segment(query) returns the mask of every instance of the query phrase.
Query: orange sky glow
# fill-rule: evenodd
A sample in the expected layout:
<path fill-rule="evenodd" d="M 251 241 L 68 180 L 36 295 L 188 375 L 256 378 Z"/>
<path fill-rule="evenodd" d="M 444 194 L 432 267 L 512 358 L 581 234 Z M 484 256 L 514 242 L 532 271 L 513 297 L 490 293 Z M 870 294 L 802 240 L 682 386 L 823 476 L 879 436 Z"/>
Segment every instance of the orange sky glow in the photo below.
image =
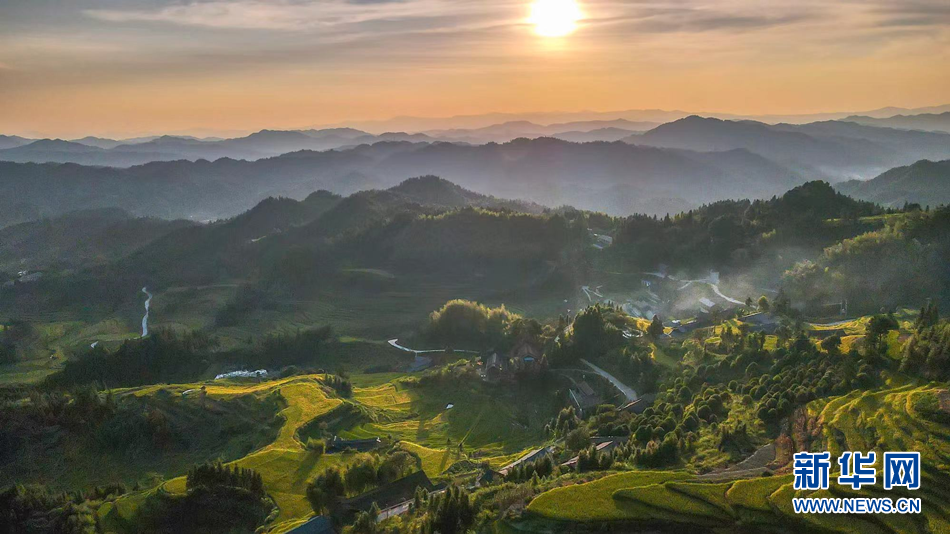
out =
<path fill-rule="evenodd" d="M 230 134 L 269 128 L 300 128 L 398 116 L 448 116 L 500 112 L 660 109 L 747 114 L 781 114 L 868 110 L 886 106 L 920 107 L 950 102 L 950 7 L 944 0 L 767 2 L 746 0 L 651 2 L 608 0 L 577 1 L 581 17 L 565 36 L 544 37 L 531 22 L 531 1 L 495 0 L 280 0 L 134 1 L 98 0 L 47 2 L 12 0 L 0 4 L 0 133 L 68 137 L 87 135 L 128 136 L 161 133 Z"/>

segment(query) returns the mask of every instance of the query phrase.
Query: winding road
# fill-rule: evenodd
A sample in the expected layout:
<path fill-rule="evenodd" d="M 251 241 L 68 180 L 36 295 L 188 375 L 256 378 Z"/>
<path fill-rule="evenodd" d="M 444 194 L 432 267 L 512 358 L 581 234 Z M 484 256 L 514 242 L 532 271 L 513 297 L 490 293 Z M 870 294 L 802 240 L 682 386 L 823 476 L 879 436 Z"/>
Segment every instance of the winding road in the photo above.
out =
<path fill-rule="evenodd" d="M 606 379 L 620 391 L 626 398 L 628 402 L 636 401 L 638 397 L 634 390 L 620 381 L 615 377 L 606 371 L 584 359 L 579 360 L 592 369 L 596 373 Z"/>
<path fill-rule="evenodd" d="M 700 283 L 709 285 L 717 296 L 733 304 L 742 305 L 745 303 L 744 302 L 733 298 L 726 295 L 721 292 L 719 285 L 709 278 L 694 280 L 680 280 L 671 276 L 665 277 L 674 281 L 681 281 L 686 283 L 678 288 L 679 292 L 683 290 L 693 283 Z M 661 276 L 660 273 L 641 273 L 656 276 Z"/>
<path fill-rule="evenodd" d="M 446 349 L 417 350 L 406 347 L 399 344 L 397 339 L 392 339 L 388 341 L 389 345 L 399 350 L 415 354 L 441 353 L 446 352 Z M 452 352 L 458 353 L 479 354 L 479 351 L 457 349 L 453 349 Z"/>
<path fill-rule="evenodd" d="M 142 339 L 148 335 L 148 323 L 150 308 L 150 303 L 152 299 L 152 294 L 147 291 L 147 287 L 143 287 L 141 291 L 147 295 L 147 298 L 144 305 L 145 309 L 145 314 L 142 320 Z"/>

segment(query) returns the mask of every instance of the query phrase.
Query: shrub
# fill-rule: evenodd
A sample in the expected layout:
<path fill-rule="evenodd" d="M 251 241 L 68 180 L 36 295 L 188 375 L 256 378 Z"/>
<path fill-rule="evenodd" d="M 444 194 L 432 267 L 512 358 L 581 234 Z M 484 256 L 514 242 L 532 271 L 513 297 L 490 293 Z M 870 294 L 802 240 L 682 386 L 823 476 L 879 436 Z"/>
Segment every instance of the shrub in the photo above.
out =
<path fill-rule="evenodd" d="M 326 442 L 322 439 L 308 438 L 306 444 L 306 448 L 317 456 L 320 456 L 324 454 L 326 450 Z"/>

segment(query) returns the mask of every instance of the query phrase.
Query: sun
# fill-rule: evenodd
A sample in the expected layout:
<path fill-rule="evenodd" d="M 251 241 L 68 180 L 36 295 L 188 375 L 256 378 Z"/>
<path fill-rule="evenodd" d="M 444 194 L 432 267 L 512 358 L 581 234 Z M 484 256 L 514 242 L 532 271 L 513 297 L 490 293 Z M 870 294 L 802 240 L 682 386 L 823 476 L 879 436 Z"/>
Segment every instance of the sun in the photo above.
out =
<path fill-rule="evenodd" d="M 575 0 L 536 0 L 531 6 L 531 15 L 527 21 L 535 26 L 535 31 L 538 35 L 546 37 L 560 37 L 573 33 L 576 29 L 578 21 L 582 19 L 583 13 Z"/>

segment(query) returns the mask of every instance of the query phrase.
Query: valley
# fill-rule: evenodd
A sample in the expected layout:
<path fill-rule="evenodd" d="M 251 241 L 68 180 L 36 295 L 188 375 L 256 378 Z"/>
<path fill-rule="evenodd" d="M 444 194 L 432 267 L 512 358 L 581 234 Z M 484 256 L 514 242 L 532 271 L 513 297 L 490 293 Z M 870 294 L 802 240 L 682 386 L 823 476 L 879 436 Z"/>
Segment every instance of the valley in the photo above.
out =
<path fill-rule="evenodd" d="M 941 433 L 941 361 L 914 356 L 916 343 L 943 344 L 935 304 L 950 296 L 939 260 L 948 254 L 946 209 L 888 209 L 844 196 L 823 182 L 809 182 L 768 201 L 725 201 L 669 218 L 638 216 L 623 218 L 566 208 L 557 210 L 480 195 L 438 178 L 428 177 L 345 197 L 319 192 L 302 201 L 270 198 L 242 215 L 215 223 L 181 225 L 108 259 L 71 255 L 72 263 L 53 263 L 41 248 L 20 260 L 44 276 L 7 285 L 0 294 L 0 311 L 11 318 L 0 332 L 15 358 L 0 367 L 5 408 L 0 483 L 36 484 L 83 499 L 77 517 L 91 517 L 105 532 L 135 532 L 171 522 L 165 510 L 197 500 L 191 476 L 195 465 L 259 475 L 264 499 L 226 527 L 288 533 L 325 519 L 343 525 L 374 511 L 368 506 L 380 500 L 379 526 L 413 532 L 433 513 L 427 506 L 445 488 L 465 494 L 478 514 L 469 528 L 520 532 L 595 531 L 611 524 L 634 528 L 753 528 L 901 531 L 911 527 L 897 520 L 848 523 L 797 517 L 787 510 L 791 453 L 816 447 L 876 448 L 847 418 L 879 418 L 875 441 L 902 428 L 907 440 L 929 440 L 913 428 Z M 911 269 L 866 263 L 883 250 L 903 250 L 911 240 L 930 251 Z M 943 495 L 933 488 L 922 529 L 943 529 Z M 931 488 L 941 483 L 939 442 L 925 455 Z M 874 284 L 822 286 L 821 277 L 834 273 Z M 335 498 L 322 486 L 334 472 L 343 478 Z M 153 231 L 136 224 L 116 247 Z M 44 228 L 17 225 L 22 244 Z M 426 496 L 397 488 L 408 483 L 431 487 Z M 892 412 L 901 403 L 919 403 L 922 411 Z M 922 293 L 910 288 L 928 274 L 933 277 Z M 26 489 L 13 489 L 8 498 L 27 498 Z M 376 473 L 357 483 L 357 472 Z M 38 462 L 39 454 L 62 459 Z"/>

